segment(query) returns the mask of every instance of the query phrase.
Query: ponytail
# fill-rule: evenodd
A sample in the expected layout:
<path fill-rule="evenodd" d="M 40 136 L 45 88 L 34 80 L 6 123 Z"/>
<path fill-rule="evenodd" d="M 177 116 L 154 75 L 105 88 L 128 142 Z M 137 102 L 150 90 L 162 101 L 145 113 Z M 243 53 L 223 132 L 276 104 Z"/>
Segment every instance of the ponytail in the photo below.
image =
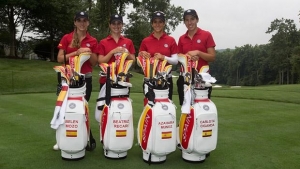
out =
<path fill-rule="evenodd" d="M 80 48 L 80 41 L 77 33 L 77 29 L 75 26 L 74 30 L 73 39 L 72 40 L 71 47 L 76 48 Z"/>

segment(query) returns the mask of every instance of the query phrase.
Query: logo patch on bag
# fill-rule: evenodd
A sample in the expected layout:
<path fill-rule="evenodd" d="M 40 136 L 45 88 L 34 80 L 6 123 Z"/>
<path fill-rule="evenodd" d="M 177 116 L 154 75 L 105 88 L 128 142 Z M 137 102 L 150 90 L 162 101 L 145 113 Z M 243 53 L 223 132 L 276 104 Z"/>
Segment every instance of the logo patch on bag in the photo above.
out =
<path fill-rule="evenodd" d="M 166 131 L 168 132 L 162 132 L 162 139 L 168 139 L 172 138 L 172 132 L 170 131 Z"/>
<path fill-rule="evenodd" d="M 66 137 L 77 137 L 77 130 L 66 130 Z"/>
<path fill-rule="evenodd" d="M 212 130 L 203 130 L 202 135 L 202 137 L 211 137 L 212 135 Z"/>
<path fill-rule="evenodd" d="M 116 130 L 116 137 L 126 137 L 127 135 L 127 131 L 125 130 Z"/>

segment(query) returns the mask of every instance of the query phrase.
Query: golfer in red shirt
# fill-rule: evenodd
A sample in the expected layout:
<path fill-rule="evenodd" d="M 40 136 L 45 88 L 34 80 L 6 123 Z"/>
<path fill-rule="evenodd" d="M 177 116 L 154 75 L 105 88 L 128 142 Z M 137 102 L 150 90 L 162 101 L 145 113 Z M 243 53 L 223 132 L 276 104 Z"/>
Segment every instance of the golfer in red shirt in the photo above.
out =
<path fill-rule="evenodd" d="M 109 26 L 110 30 L 110 35 L 99 42 L 98 49 L 98 54 L 99 52 L 98 58 L 98 62 L 101 63 L 111 63 L 115 61 L 115 56 L 128 50 L 129 54 L 126 58 L 130 60 L 135 60 L 135 51 L 134 46 L 132 40 L 128 39 L 121 35 L 122 30 L 123 26 L 123 21 L 122 16 L 121 16 L 117 14 L 113 14 L 110 18 Z M 106 81 L 106 77 L 100 77 L 99 81 L 100 85 L 100 90 L 103 85 L 104 85 Z"/>
<path fill-rule="evenodd" d="M 181 36 L 180 37 L 178 43 L 178 53 L 180 53 L 190 55 L 192 60 L 197 61 L 198 59 L 198 63 L 197 70 L 199 71 L 201 67 L 209 64 L 209 62 L 213 62 L 215 59 L 215 43 L 211 33 L 207 31 L 200 29 L 197 25 L 199 21 L 199 19 L 197 13 L 194 9 L 189 9 L 184 12 L 183 17 L 184 23 L 187 28 L 187 32 Z M 180 76 L 177 82 L 178 90 L 180 105 L 182 105 L 183 101 L 183 78 L 184 77 Z M 209 91 L 208 98 L 211 98 L 210 97 L 212 89 L 210 86 Z"/>
<path fill-rule="evenodd" d="M 61 63 L 65 63 L 64 50 L 66 54 L 66 61 L 69 63 L 70 58 L 80 55 L 82 53 L 91 53 L 89 60 L 84 63 L 81 68 L 81 72 L 79 73 L 85 74 L 86 92 L 85 98 L 88 102 L 91 96 L 92 86 L 92 67 L 97 64 L 97 49 L 98 44 L 96 38 L 92 37 L 87 31 L 89 24 L 89 18 L 87 12 L 81 11 L 76 13 L 74 19 L 74 23 L 75 27 L 73 32 L 64 35 L 61 40 L 58 46 L 59 50 L 57 57 L 57 61 Z M 90 143 L 95 142 L 90 130 Z M 53 150 L 60 150 L 57 144 L 53 146 Z M 69 65 L 72 67 L 73 65 Z"/>
<path fill-rule="evenodd" d="M 165 25 L 165 15 L 162 11 L 157 11 L 153 13 L 151 20 L 151 25 L 153 29 L 153 33 L 152 33 L 147 37 L 142 40 L 139 51 L 139 55 L 145 58 L 155 57 L 156 58 L 162 60 L 167 60 L 168 64 L 175 65 L 178 63 L 178 57 L 177 55 L 178 51 L 176 42 L 174 38 L 168 35 L 164 32 Z M 169 99 L 172 100 L 173 88 L 172 74 L 171 73 L 168 75 L 169 89 Z"/>

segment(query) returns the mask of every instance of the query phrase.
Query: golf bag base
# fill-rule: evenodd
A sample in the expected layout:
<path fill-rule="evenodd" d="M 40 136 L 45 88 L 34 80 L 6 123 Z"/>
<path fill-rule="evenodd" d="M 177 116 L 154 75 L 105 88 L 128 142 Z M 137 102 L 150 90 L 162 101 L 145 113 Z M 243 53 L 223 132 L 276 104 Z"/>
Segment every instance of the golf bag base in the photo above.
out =
<path fill-rule="evenodd" d="M 115 153 L 117 152 L 106 150 L 104 150 L 104 154 L 106 158 L 111 159 L 125 159 L 127 156 L 127 152 Z"/>
<path fill-rule="evenodd" d="M 132 148 L 133 143 L 134 139 L 133 116 L 132 105 L 130 98 L 128 96 L 129 88 L 111 88 L 110 104 L 108 105 L 105 104 L 102 111 L 100 119 L 100 140 L 103 144 L 104 156 L 108 158 L 121 159 L 127 157 L 127 151 Z"/>
<path fill-rule="evenodd" d="M 88 131 L 89 133 L 88 120 L 87 103 L 84 97 L 86 88 L 85 85 L 80 88 L 70 88 L 69 91 L 66 102 L 66 108 L 64 118 L 64 124 L 61 124 L 56 131 L 56 137 L 57 143 L 61 151 L 61 155 L 63 159 L 68 160 L 77 160 L 82 159 L 85 155 L 85 149 L 88 143 Z"/>
<path fill-rule="evenodd" d="M 65 151 L 61 151 L 61 155 L 63 160 L 72 161 L 74 160 L 75 161 L 83 159 L 85 156 L 85 151 L 83 150 L 74 154 L 66 153 Z"/>
<path fill-rule="evenodd" d="M 144 162 L 149 163 L 149 162 L 158 164 L 163 163 L 166 161 L 166 156 L 159 156 L 151 154 L 151 156 L 149 153 L 145 152 L 143 152 L 143 158 Z"/>
<path fill-rule="evenodd" d="M 183 160 L 187 161 L 188 162 L 197 162 L 201 163 L 205 161 L 206 157 L 205 153 L 204 155 L 200 155 L 195 153 L 192 153 L 182 152 L 182 156 Z"/>

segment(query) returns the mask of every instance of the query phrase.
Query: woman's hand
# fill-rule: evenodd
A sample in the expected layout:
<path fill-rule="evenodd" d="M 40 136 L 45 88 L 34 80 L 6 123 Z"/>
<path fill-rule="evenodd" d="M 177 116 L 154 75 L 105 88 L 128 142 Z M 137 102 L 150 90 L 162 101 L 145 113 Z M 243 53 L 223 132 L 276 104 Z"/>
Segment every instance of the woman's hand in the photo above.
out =
<path fill-rule="evenodd" d="M 145 51 L 141 51 L 140 53 L 139 51 L 139 56 L 142 56 L 143 58 L 147 58 L 146 59 L 151 57 L 150 53 L 149 53 Z"/>
<path fill-rule="evenodd" d="M 190 56 L 191 60 L 196 61 L 198 61 L 200 57 L 199 57 L 198 53 L 199 54 L 198 50 L 192 50 L 194 51 L 190 51 L 186 54 Z"/>
<path fill-rule="evenodd" d="M 78 56 L 82 53 L 92 53 L 90 48 L 79 48 L 76 52 L 77 57 Z"/>
<path fill-rule="evenodd" d="M 155 53 L 154 56 L 155 59 L 164 60 L 165 58 L 165 56 L 159 53 Z"/>
<path fill-rule="evenodd" d="M 126 51 L 126 48 L 119 46 L 120 47 L 115 47 L 117 48 L 113 49 L 113 54 L 115 54 L 122 53 Z"/>

